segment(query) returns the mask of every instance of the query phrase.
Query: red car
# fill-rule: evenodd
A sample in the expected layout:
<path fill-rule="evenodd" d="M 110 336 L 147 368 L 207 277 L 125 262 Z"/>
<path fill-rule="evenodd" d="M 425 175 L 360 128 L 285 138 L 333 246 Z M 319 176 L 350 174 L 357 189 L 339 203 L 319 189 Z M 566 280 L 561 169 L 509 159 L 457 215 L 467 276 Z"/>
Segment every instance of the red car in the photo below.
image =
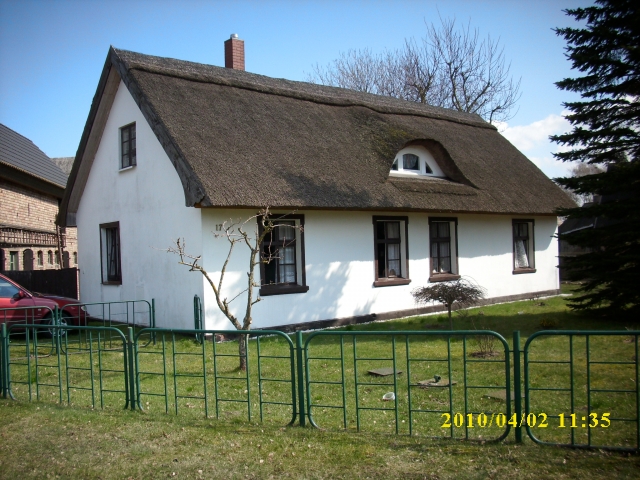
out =
<path fill-rule="evenodd" d="M 86 325 L 87 321 L 86 307 L 77 305 L 78 300 L 70 298 L 31 292 L 0 273 L 0 323 L 14 324 L 19 323 L 52 323 L 51 311 L 58 307 L 62 312 L 61 324 L 76 325 Z"/>

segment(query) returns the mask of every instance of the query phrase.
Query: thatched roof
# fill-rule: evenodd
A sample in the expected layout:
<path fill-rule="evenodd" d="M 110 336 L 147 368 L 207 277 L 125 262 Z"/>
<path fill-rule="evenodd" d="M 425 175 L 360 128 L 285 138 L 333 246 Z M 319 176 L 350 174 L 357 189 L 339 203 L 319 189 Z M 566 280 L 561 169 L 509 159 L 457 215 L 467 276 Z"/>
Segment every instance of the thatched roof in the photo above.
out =
<path fill-rule="evenodd" d="M 93 158 L 84 158 L 92 129 L 96 128 L 100 105 L 109 89 L 109 80 L 115 70 L 129 90 L 175 166 L 182 181 L 187 206 L 296 208 L 489 213 L 528 215 L 552 215 L 557 207 L 573 205 L 566 195 L 492 126 L 476 115 L 348 90 L 266 77 L 241 71 L 112 49 L 109 53 L 71 175 L 75 189 L 83 190 L 81 162 L 92 162 Z M 399 179 L 388 175 L 397 151 L 411 142 L 427 146 L 449 179 Z M 77 199 L 68 205 L 70 213 L 77 207 Z M 66 197 L 63 209 L 70 203 Z"/>

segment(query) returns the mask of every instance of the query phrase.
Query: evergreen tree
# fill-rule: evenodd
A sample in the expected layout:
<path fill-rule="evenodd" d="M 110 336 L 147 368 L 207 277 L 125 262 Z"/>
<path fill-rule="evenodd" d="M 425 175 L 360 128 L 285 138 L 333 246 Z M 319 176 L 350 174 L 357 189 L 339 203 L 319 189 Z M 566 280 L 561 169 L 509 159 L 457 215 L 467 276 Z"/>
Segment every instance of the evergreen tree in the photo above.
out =
<path fill-rule="evenodd" d="M 556 33 L 567 41 L 567 56 L 573 67 L 584 75 L 576 78 L 566 78 L 556 84 L 560 89 L 580 93 L 582 100 L 563 104 L 570 112 L 566 117 L 572 126 L 571 132 L 551 137 L 553 141 L 571 148 L 554 155 L 562 161 L 576 161 L 603 167 L 603 172 L 584 176 L 557 179 L 558 183 L 581 195 L 599 196 L 600 201 L 587 208 L 562 209 L 558 214 L 572 218 L 596 218 L 596 228 L 590 228 L 569 234 L 565 238 L 569 243 L 591 249 L 590 253 L 568 259 L 567 266 L 572 277 L 588 279 L 579 289 L 579 294 L 569 305 L 574 308 L 587 308 L 605 306 L 616 311 L 640 312 L 640 20 L 640 3 L 635 0 L 596 0 L 596 4 L 590 7 L 566 10 L 567 14 L 587 23 L 585 28 L 556 28 Z"/>

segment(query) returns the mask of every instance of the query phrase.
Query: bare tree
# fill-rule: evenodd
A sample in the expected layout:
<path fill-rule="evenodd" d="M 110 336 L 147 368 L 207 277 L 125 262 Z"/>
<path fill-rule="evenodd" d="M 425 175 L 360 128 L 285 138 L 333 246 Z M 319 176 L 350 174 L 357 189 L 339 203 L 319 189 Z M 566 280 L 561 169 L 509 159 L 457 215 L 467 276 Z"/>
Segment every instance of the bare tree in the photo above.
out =
<path fill-rule="evenodd" d="M 437 302 L 446 306 L 448 313 L 450 330 L 453 330 L 452 307 L 456 303 L 462 307 L 469 307 L 485 297 L 485 289 L 482 287 L 464 278 L 461 278 L 454 281 L 446 282 L 441 282 L 425 287 L 419 287 L 411 292 L 416 302 L 423 304 L 433 302 Z"/>
<path fill-rule="evenodd" d="M 512 117 L 511 112 L 520 97 L 520 81 L 514 81 L 510 74 L 510 65 L 505 62 L 503 48 L 489 36 L 482 40 L 477 29 L 471 30 L 470 25 L 457 29 L 455 19 L 441 19 L 439 27 L 428 23 L 426 36 L 419 41 L 407 38 L 402 49 L 375 55 L 369 49 L 341 52 L 340 57 L 324 68 L 316 64 L 308 80 L 312 82 L 398 98 L 477 114 L 490 122 L 506 121 Z"/>
<path fill-rule="evenodd" d="M 237 330 L 250 330 L 253 321 L 252 314 L 252 309 L 255 304 L 261 301 L 261 296 L 254 297 L 254 290 L 260 287 L 260 283 L 256 279 L 255 268 L 262 263 L 266 264 L 280 258 L 280 250 L 271 246 L 273 239 L 272 233 L 278 228 L 295 228 L 302 231 L 302 227 L 278 222 L 285 219 L 287 215 L 274 215 L 270 212 L 269 207 L 265 207 L 258 213 L 244 220 L 226 221 L 222 225 L 222 233 L 214 233 L 214 237 L 227 239 L 229 246 L 227 255 L 220 271 L 219 277 L 216 282 L 211 273 L 204 269 L 200 263 L 202 255 L 187 254 L 184 239 L 177 239 L 174 245 L 165 251 L 179 256 L 179 264 L 189 267 L 189 271 L 200 272 L 211 286 L 219 309 Z M 229 300 L 223 293 L 224 279 L 234 250 L 237 244 L 244 244 L 249 250 L 249 264 L 247 274 L 247 287 Z M 240 335 L 239 346 L 240 369 L 246 372 L 247 335 Z M 240 297 L 246 292 L 246 303 L 242 318 L 232 313 L 231 303 Z"/>
<path fill-rule="evenodd" d="M 605 169 L 598 165 L 585 163 L 578 163 L 571 168 L 570 173 L 570 177 L 581 177 L 603 173 Z M 580 194 L 575 192 L 567 187 L 560 186 L 580 207 L 587 203 L 593 202 L 594 198 L 593 193 L 588 193 Z"/>

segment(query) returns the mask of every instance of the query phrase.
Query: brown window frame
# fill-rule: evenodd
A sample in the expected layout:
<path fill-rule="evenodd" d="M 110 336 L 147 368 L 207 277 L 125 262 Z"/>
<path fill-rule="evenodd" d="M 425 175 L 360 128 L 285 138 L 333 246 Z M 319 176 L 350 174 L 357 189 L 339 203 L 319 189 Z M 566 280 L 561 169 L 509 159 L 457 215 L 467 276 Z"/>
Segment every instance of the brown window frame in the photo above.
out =
<path fill-rule="evenodd" d="M 381 287 L 401 285 L 406 285 L 411 283 L 409 272 L 409 253 L 408 226 L 409 220 L 408 216 L 386 216 L 372 215 L 374 248 L 374 278 L 373 287 Z M 403 235 L 405 246 L 405 261 L 403 265 L 402 260 L 402 253 L 400 257 L 400 276 L 392 277 L 379 277 L 379 268 L 378 245 L 382 243 L 386 244 L 393 243 L 398 243 L 402 245 Z M 377 227 L 379 222 L 404 222 L 404 231 L 400 228 L 400 240 L 392 242 L 387 239 L 379 239 Z"/>
<path fill-rule="evenodd" d="M 137 161 L 136 148 L 137 144 L 136 139 L 136 121 L 120 128 L 120 169 L 126 169 L 137 165 Z M 133 148 L 129 148 L 128 154 L 125 154 L 125 145 L 127 142 L 130 146 L 132 138 L 134 142 Z M 128 131 L 129 135 L 128 140 L 124 141 L 124 132 Z M 125 155 L 129 155 L 128 163 L 125 165 Z"/>
<path fill-rule="evenodd" d="M 122 285 L 121 254 L 121 246 L 119 222 L 109 222 L 111 223 L 100 224 L 99 228 L 100 236 L 100 247 L 101 269 L 101 281 L 103 285 Z M 107 245 L 104 245 L 103 236 L 103 231 L 105 241 L 108 234 L 106 231 L 116 229 L 116 234 L 117 246 L 116 250 L 117 258 L 116 260 L 117 274 L 110 276 L 107 270 L 108 266 L 104 262 L 109 260 L 109 252 L 106 251 Z"/>
<path fill-rule="evenodd" d="M 280 221 L 294 221 L 298 220 L 300 228 L 295 228 L 295 238 L 292 245 L 299 245 L 300 249 L 300 258 L 295 260 L 296 274 L 296 283 L 263 284 L 266 277 L 266 265 L 260 261 L 260 283 L 259 296 L 267 296 L 300 293 L 306 293 L 309 289 L 306 283 L 305 249 L 304 232 L 304 214 L 287 214 L 281 215 L 277 214 L 273 214 L 270 219 L 276 224 Z M 264 231 L 262 223 L 258 217 L 258 232 L 260 236 Z M 264 247 L 264 242 L 260 246 L 260 256 L 262 257 Z M 298 266 L 300 266 L 301 274 L 298 276 Z M 273 241 L 270 246 L 277 246 Z"/>
<path fill-rule="evenodd" d="M 433 283 L 437 282 L 457 280 L 461 277 L 459 273 L 458 254 L 458 217 L 429 217 L 429 230 L 428 234 L 429 240 L 429 282 Z M 450 266 L 452 271 L 447 273 L 433 273 L 433 267 L 432 244 L 434 239 L 431 234 L 432 224 L 441 222 L 454 223 L 454 238 L 453 245 L 455 249 L 455 257 L 452 253 L 451 229 L 449 232 L 449 237 L 435 237 L 436 239 L 445 238 L 449 238 Z M 437 243 L 443 243 L 443 240 L 438 240 Z"/>
<path fill-rule="evenodd" d="M 535 219 L 512 219 L 512 275 L 534 273 L 537 271 L 536 266 L 535 257 Z M 525 238 L 529 243 L 527 250 L 527 257 L 530 267 L 518 268 L 516 266 L 516 240 Z M 528 233 L 527 237 L 522 237 L 516 234 L 516 224 L 528 224 Z"/>

